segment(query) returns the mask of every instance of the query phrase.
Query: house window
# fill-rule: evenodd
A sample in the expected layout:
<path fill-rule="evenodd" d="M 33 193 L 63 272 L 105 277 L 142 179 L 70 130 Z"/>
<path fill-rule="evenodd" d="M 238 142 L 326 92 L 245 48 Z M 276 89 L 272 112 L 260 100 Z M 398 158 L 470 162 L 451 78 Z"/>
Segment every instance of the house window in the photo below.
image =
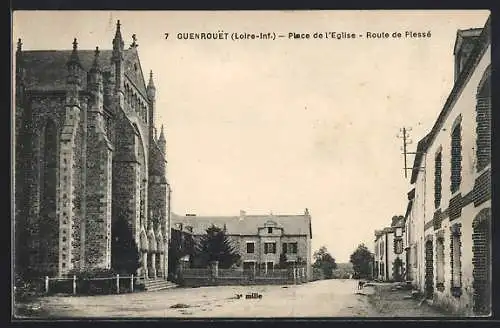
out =
<path fill-rule="evenodd" d="M 274 269 L 274 263 L 272 262 L 267 262 L 267 271 L 270 272 L 268 271 L 273 271 Z"/>
<path fill-rule="evenodd" d="M 394 240 L 394 252 L 397 254 L 401 254 L 403 251 L 403 240 L 400 238 Z"/>
<path fill-rule="evenodd" d="M 450 257 L 451 267 L 451 291 L 453 295 L 457 297 L 461 295 L 461 238 L 460 225 L 456 225 L 452 226 L 451 231 Z"/>
<path fill-rule="evenodd" d="M 247 250 L 245 251 L 250 254 L 255 252 L 255 243 L 253 242 L 248 242 L 246 245 Z"/>
<path fill-rule="evenodd" d="M 273 232 L 273 228 L 272 227 L 268 227 L 267 229 L 269 234 L 271 234 Z"/>
<path fill-rule="evenodd" d="M 417 245 L 414 245 L 412 248 L 412 257 L 413 261 L 412 265 L 415 269 L 416 268 L 418 263 L 418 260 L 417 255 L 418 257 L 417 250 Z"/>
<path fill-rule="evenodd" d="M 264 245 L 264 253 L 267 254 L 275 254 L 276 252 L 276 243 L 274 242 L 266 242 Z"/>
<path fill-rule="evenodd" d="M 485 168 L 491 161 L 491 104 L 490 81 L 490 77 L 488 76 L 480 87 L 477 94 L 476 99 L 476 145 L 477 149 L 476 153 L 477 161 L 477 170 L 478 172 Z M 490 74 L 488 70 L 485 74 Z"/>
<path fill-rule="evenodd" d="M 436 209 L 439 208 L 441 200 L 442 178 L 442 154 L 440 150 L 436 155 L 435 160 L 435 167 L 434 188 L 434 204 Z"/>
<path fill-rule="evenodd" d="M 444 238 L 442 237 L 438 237 L 436 241 L 436 275 L 436 289 L 440 291 L 444 290 L 444 256 Z"/>
<path fill-rule="evenodd" d="M 243 270 L 245 271 L 254 270 L 255 268 L 255 262 L 244 262 L 243 265 Z"/>
<path fill-rule="evenodd" d="M 453 130 L 451 140 L 451 192 L 454 193 L 459 189 L 461 181 L 461 161 L 462 157 L 461 152 L 461 127 L 460 123 L 455 126 Z"/>
<path fill-rule="evenodd" d="M 284 254 L 288 254 L 286 253 L 293 254 L 297 254 L 298 246 L 297 242 L 293 242 L 289 243 L 283 243 L 282 250 Z"/>

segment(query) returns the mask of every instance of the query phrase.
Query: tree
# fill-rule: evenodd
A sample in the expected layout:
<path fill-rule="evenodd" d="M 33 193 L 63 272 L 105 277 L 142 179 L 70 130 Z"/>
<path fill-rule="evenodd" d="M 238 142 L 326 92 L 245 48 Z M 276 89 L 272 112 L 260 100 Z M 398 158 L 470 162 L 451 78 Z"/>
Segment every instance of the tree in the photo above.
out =
<path fill-rule="evenodd" d="M 285 253 L 281 253 L 279 259 L 279 268 L 284 269 L 288 267 L 288 265 L 287 258 Z"/>
<path fill-rule="evenodd" d="M 318 251 L 314 252 L 313 257 L 315 261 L 313 267 L 317 268 L 321 270 L 325 279 L 331 279 L 333 276 L 333 270 L 335 270 L 337 266 L 335 259 L 330 254 L 325 246 L 322 246 Z"/>
<path fill-rule="evenodd" d="M 372 278 L 372 264 L 374 259 L 373 255 L 364 244 L 360 244 L 354 252 L 350 255 L 350 261 L 353 265 L 354 273 L 355 277 L 362 278 Z"/>
<path fill-rule="evenodd" d="M 168 259 L 169 263 L 168 266 L 170 275 L 175 275 L 179 266 L 179 260 L 188 254 L 190 262 L 192 262 L 195 255 L 194 239 L 192 234 L 176 229 L 172 229 L 168 252 Z"/>
<path fill-rule="evenodd" d="M 124 217 L 120 216 L 112 226 L 112 244 L 111 242 L 112 267 L 117 273 L 132 274 L 136 274 L 137 270 L 141 265 L 139 252 L 132 231 Z"/>
<path fill-rule="evenodd" d="M 240 258 L 240 256 L 227 235 L 225 229 L 223 230 L 213 225 L 206 229 L 206 234 L 202 236 L 199 243 L 196 248 L 196 252 L 199 259 L 199 263 L 206 268 L 212 261 L 219 261 L 219 267 L 225 269 L 230 268 L 233 264 L 237 263 Z"/>

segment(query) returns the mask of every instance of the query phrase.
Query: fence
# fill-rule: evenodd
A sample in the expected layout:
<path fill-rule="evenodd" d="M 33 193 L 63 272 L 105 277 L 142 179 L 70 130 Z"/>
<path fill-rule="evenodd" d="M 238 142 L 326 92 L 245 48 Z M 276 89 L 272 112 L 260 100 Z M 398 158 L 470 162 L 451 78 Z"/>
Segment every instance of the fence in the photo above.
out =
<path fill-rule="evenodd" d="M 212 274 L 212 270 L 210 269 L 196 268 L 188 268 L 184 269 L 184 268 L 181 270 L 183 278 L 199 278 L 210 277 Z"/>
<path fill-rule="evenodd" d="M 121 276 L 118 274 L 112 277 L 79 278 L 75 276 L 69 277 L 50 277 L 46 276 L 44 279 L 44 290 L 45 294 L 56 293 L 71 293 L 74 295 L 82 291 L 86 293 L 108 293 L 113 292 L 118 294 L 121 292 L 133 292 L 137 285 L 135 281 L 138 278 L 133 275 L 127 276 Z"/>
<path fill-rule="evenodd" d="M 254 284 L 298 284 L 307 282 L 306 271 L 306 267 L 299 267 L 287 269 L 261 270 L 249 270 L 227 269 L 221 269 L 212 267 L 207 269 L 189 268 L 184 268 L 180 273 L 179 284 L 186 286 L 241 285 Z"/>

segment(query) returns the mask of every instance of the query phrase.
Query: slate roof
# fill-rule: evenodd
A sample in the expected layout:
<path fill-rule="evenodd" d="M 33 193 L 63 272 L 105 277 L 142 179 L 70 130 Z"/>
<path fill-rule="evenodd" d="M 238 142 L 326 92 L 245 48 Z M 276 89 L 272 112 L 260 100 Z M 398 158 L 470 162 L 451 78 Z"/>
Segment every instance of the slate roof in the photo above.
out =
<path fill-rule="evenodd" d="M 417 147 L 416 153 L 412 170 L 412 173 L 410 181 L 411 184 L 415 183 L 419 172 L 420 172 L 421 168 L 422 162 L 423 157 L 427 149 L 427 145 L 430 135 L 431 134 L 428 134 L 418 142 Z"/>
<path fill-rule="evenodd" d="M 275 221 L 278 227 L 283 227 L 285 235 L 306 235 L 311 237 L 311 219 L 309 215 L 245 215 L 241 220 L 239 216 L 180 216 L 172 213 L 172 226 L 180 222 L 185 226 L 191 226 L 193 229 L 193 234 L 198 235 L 204 234 L 207 228 L 213 224 L 218 227 L 223 228 L 225 224 L 228 235 L 256 235 L 258 232 L 258 227 L 264 227 L 268 221 Z"/>
<path fill-rule="evenodd" d="M 476 28 L 465 30 L 458 30 L 455 43 L 454 54 L 457 50 L 464 38 L 469 38 L 474 40 L 475 46 L 472 51 L 457 79 L 440 113 L 431 130 L 419 143 L 417 147 L 417 154 L 416 154 L 410 182 L 414 184 L 417 178 L 423 155 L 434 140 L 448 114 L 452 109 L 456 100 L 468 81 L 469 78 L 477 66 L 485 51 L 491 43 L 491 14 L 487 20 L 483 28 Z"/>
<path fill-rule="evenodd" d="M 68 73 L 66 65 L 73 50 L 30 50 L 28 51 L 22 51 L 22 65 L 25 70 L 25 85 L 29 90 L 45 91 L 64 90 L 66 85 L 66 80 Z M 124 50 L 124 61 L 125 75 L 136 87 L 143 97 L 147 99 L 147 95 L 145 83 L 140 64 L 137 58 L 137 52 L 135 48 Z M 87 74 L 93 62 L 94 58 L 95 50 L 79 50 L 77 52 L 81 64 L 85 72 L 81 73 L 82 85 L 85 86 L 87 82 Z M 111 69 L 111 65 L 112 50 L 100 50 L 99 57 L 99 61 L 102 71 L 108 71 Z M 134 66 L 134 63 L 138 63 L 137 72 Z"/>

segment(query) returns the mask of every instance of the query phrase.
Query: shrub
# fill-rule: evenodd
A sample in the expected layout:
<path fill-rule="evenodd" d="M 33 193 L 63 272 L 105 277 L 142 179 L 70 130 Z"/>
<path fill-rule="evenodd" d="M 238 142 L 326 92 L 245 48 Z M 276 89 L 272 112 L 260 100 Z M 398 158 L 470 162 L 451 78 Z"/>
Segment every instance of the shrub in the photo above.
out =
<path fill-rule="evenodd" d="M 97 269 L 93 270 L 77 271 L 70 272 L 69 276 L 75 275 L 77 278 L 77 294 L 97 295 L 100 294 L 113 294 L 117 292 L 116 285 L 116 271 L 112 269 Z M 126 278 L 120 278 L 119 283 L 120 293 L 131 292 L 130 287 L 130 277 L 128 274 Z M 134 281 L 134 291 L 143 289 L 141 285 L 137 285 Z M 72 286 L 71 288 L 65 292 L 72 292 Z M 63 281 L 58 282 L 64 285 Z M 72 283 L 72 280 L 67 280 L 71 283 Z M 109 278 L 107 279 L 101 279 L 103 278 Z"/>

